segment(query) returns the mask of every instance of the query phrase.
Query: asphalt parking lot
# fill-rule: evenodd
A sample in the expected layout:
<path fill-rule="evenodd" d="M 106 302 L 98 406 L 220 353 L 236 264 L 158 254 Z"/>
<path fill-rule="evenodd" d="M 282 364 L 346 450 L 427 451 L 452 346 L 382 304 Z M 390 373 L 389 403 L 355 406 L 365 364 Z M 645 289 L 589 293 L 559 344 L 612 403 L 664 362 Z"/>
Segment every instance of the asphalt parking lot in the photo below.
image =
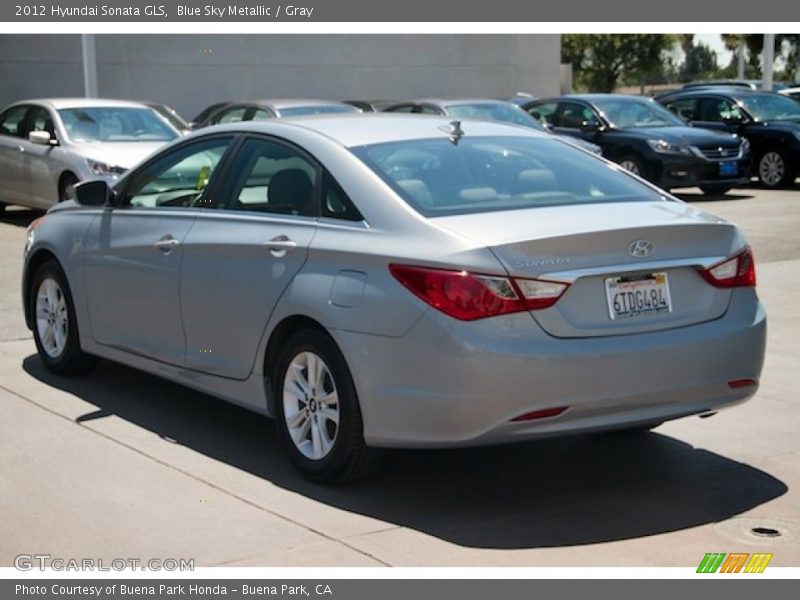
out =
<path fill-rule="evenodd" d="M 0 216 L 0 472 L 0 566 L 11 566 L 17 554 L 47 553 L 62 557 L 194 558 L 197 566 L 472 566 L 696 566 L 706 552 L 774 552 L 773 566 L 800 566 L 800 406 L 798 344 L 800 328 L 800 190 L 765 191 L 755 187 L 733 191 L 723 199 L 709 200 L 690 190 L 681 197 L 739 224 L 749 236 L 758 264 L 759 291 L 769 313 L 768 353 L 760 391 L 751 402 L 708 419 L 691 418 L 669 423 L 641 436 L 598 435 L 539 441 L 522 445 L 471 450 L 391 452 L 375 478 L 349 487 L 327 488 L 304 481 L 281 455 L 271 422 L 207 396 L 106 361 L 90 376 L 74 379 L 58 378 L 43 369 L 23 320 L 19 297 L 21 255 L 26 226 L 36 214 L 12 208 Z M 779 537 L 758 537 L 750 531 L 757 526 L 777 529 Z"/>

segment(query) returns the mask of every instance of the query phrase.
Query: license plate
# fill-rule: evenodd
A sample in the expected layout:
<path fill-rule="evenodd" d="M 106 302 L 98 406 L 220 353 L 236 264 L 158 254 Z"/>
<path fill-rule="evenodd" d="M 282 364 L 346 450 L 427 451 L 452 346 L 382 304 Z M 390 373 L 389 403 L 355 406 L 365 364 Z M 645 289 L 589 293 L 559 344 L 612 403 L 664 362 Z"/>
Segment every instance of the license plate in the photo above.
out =
<path fill-rule="evenodd" d="M 610 317 L 613 320 L 631 318 L 672 312 L 672 308 L 667 274 L 662 272 L 643 275 L 607 278 L 605 281 L 607 301 Z"/>
<path fill-rule="evenodd" d="M 722 176 L 734 176 L 738 174 L 738 163 L 735 161 L 724 161 L 719 163 L 719 174 Z"/>

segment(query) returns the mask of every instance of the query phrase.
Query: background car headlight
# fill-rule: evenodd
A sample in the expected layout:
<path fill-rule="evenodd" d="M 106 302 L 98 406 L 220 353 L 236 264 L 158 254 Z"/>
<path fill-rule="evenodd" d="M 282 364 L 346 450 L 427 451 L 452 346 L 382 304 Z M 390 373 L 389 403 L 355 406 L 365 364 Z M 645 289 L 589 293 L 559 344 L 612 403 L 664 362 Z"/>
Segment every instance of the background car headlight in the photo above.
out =
<path fill-rule="evenodd" d="M 670 143 L 665 140 L 660 139 L 658 140 L 647 140 L 647 144 L 657 153 L 670 154 L 689 155 L 691 152 L 688 146 L 682 146 Z"/>
<path fill-rule="evenodd" d="M 109 164 L 104 162 L 87 159 L 87 163 L 91 172 L 95 175 L 109 177 L 116 177 L 124 173 L 126 170 L 125 168 Z"/>

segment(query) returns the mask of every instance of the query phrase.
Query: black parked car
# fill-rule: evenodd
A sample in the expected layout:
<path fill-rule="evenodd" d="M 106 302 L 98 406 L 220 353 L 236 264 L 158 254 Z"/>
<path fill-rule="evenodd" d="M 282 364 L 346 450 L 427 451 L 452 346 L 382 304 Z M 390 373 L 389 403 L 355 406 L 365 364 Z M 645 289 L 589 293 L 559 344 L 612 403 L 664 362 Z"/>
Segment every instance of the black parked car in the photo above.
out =
<path fill-rule="evenodd" d="M 700 127 L 738 134 L 751 142 L 754 173 L 766 187 L 790 185 L 800 173 L 800 104 L 782 94 L 729 87 L 717 87 L 676 92 L 657 97 L 658 102 L 691 124 Z"/>
<path fill-rule="evenodd" d="M 542 124 L 512 102 L 492 99 L 467 99 L 461 98 L 439 99 L 430 98 L 397 103 L 384 108 L 383 112 L 393 112 L 449 116 L 459 119 L 477 119 L 499 121 L 530 128 L 540 131 L 546 131 Z M 598 155 L 603 155 L 600 147 L 586 140 L 576 139 L 569 137 L 568 141 L 581 148 Z"/>
<path fill-rule="evenodd" d="M 747 182 L 750 165 L 749 144 L 738 136 L 689 127 L 684 122 L 652 100 L 641 97 L 611 94 L 587 94 L 537 100 L 523 106 L 524 110 L 551 128 L 554 132 L 578 137 L 596 144 L 602 148 L 604 156 L 665 189 L 698 186 L 707 194 L 722 194 L 732 187 Z"/>

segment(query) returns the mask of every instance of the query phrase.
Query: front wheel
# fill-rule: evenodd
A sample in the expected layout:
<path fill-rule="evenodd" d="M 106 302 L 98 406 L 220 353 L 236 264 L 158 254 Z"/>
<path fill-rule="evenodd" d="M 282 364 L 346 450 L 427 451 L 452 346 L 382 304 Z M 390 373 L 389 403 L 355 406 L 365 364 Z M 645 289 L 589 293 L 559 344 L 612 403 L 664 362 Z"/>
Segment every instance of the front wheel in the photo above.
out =
<path fill-rule="evenodd" d="M 701 191 L 706 195 L 713 196 L 721 196 L 725 194 L 730 190 L 732 186 L 721 184 L 723 185 L 710 185 L 700 186 Z"/>
<path fill-rule="evenodd" d="M 72 298 L 64 273 L 56 261 L 50 260 L 40 265 L 33 277 L 29 303 L 30 313 L 33 317 L 33 334 L 38 353 L 45 366 L 51 371 L 60 375 L 76 375 L 88 372 L 96 365 L 97 358 L 82 351 L 80 347 L 77 321 Z"/>
<path fill-rule="evenodd" d="M 783 151 L 772 149 L 764 153 L 759 160 L 758 165 L 758 177 L 760 181 L 764 186 L 772 188 L 788 185 L 794 178 L 791 168 L 786 155 Z"/>
<path fill-rule="evenodd" d="M 59 202 L 72 199 L 75 197 L 75 186 L 79 183 L 79 179 L 72 173 L 66 173 L 61 179 L 59 186 Z"/>
<path fill-rule="evenodd" d="M 642 159 L 634 155 L 627 155 L 619 160 L 619 164 L 624 168 L 630 172 L 643 178 L 647 179 L 646 168 Z"/>
<path fill-rule="evenodd" d="M 367 477 L 376 467 L 380 458 L 380 451 L 366 446 L 363 437 L 363 424 L 358 400 L 351 374 L 343 356 L 331 338 L 323 332 L 315 329 L 306 329 L 293 334 L 286 342 L 276 363 L 275 378 L 276 417 L 281 439 L 294 466 L 310 479 L 326 483 L 343 483 Z"/>

